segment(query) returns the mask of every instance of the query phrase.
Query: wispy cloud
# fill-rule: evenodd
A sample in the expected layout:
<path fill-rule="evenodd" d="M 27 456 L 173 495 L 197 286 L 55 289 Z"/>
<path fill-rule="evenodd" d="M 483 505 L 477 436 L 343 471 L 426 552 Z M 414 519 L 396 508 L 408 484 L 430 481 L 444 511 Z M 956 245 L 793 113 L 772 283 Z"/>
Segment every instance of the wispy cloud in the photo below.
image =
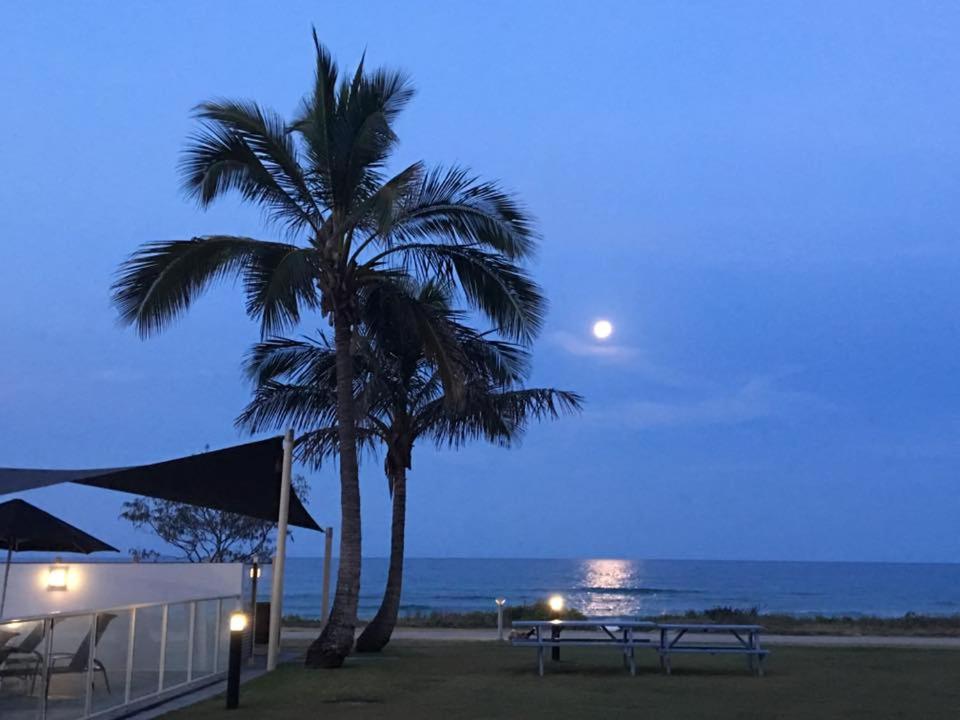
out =
<path fill-rule="evenodd" d="M 609 363 L 628 365 L 632 372 L 655 384 L 666 387 L 681 388 L 703 387 L 705 383 L 702 379 L 673 369 L 657 363 L 640 347 L 606 341 L 602 342 L 587 340 L 566 331 L 558 331 L 547 335 L 547 341 L 574 356 L 593 358 Z"/>
<path fill-rule="evenodd" d="M 756 377 L 731 389 L 719 390 L 698 397 L 663 401 L 629 400 L 588 411 L 593 421 L 610 422 L 633 428 L 675 427 L 701 425 L 736 425 L 764 419 L 789 419 L 837 410 L 836 406 L 813 394 L 784 387 L 781 383 L 779 374 Z"/>
<path fill-rule="evenodd" d="M 723 381 L 675 369 L 654 360 L 639 346 L 606 342 L 599 342 L 563 331 L 557 331 L 547 336 L 548 341 L 568 354 L 623 366 L 631 375 L 643 381 L 642 385 L 648 393 L 646 397 L 624 398 L 605 404 L 592 404 L 584 416 L 593 421 L 635 428 L 663 428 L 700 425 L 736 425 L 766 419 L 790 419 L 838 411 L 836 406 L 815 394 L 791 388 L 791 380 L 802 368 L 784 367 L 775 372 L 758 373 L 738 382 Z"/>
<path fill-rule="evenodd" d="M 625 361 L 637 358 L 641 351 L 637 348 L 612 342 L 587 341 L 569 332 L 563 331 L 557 331 L 548 336 L 548 341 L 571 354 L 579 356 L 594 357 Z"/>

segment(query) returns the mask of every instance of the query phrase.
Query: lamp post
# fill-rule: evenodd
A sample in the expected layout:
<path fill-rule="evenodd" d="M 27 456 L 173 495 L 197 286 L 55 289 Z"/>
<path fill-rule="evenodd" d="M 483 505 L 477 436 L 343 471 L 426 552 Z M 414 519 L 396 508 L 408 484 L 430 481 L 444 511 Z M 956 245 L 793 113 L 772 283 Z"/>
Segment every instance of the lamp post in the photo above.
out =
<path fill-rule="evenodd" d="M 246 614 L 242 612 L 235 612 L 230 617 L 230 634 L 226 702 L 226 709 L 234 709 L 238 707 L 243 633 L 247 626 L 248 620 Z"/>
<path fill-rule="evenodd" d="M 501 643 L 504 639 L 503 632 L 503 618 L 504 606 L 506 602 L 506 598 L 502 597 L 498 597 L 494 600 L 498 607 L 497 613 L 498 613 L 497 621 L 498 633 L 498 639 Z"/>
<path fill-rule="evenodd" d="M 562 596 L 558 595 L 552 595 L 548 601 L 548 606 L 550 610 L 551 619 L 558 622 L 561 618 L 562 613 L 564 606 L 564 600 Z M 551 640 L 558 640 L 560 636 L 561 628 L 558 624 L 554 624 L 551 630 Z M 559 661 L 560 657 L 560 649 L 558 645 L 554 645 L 551 650 L 551 654 L 552 660 Z"/>

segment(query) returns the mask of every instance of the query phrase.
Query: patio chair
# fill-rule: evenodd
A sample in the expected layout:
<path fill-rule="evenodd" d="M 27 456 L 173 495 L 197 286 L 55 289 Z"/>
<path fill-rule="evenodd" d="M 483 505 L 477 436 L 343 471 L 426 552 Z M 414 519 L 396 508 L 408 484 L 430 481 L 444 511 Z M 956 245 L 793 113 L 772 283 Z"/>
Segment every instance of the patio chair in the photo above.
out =
<path fill-rule="evenodd" d="M 0 682 L 3 678 L 12 677 L 23 679 L 30 678 L 30 692 L 32 693 L 35 686 L 36 678 L 40 671 L 43 660 L 42 656 L 36 649 L 44 639 L 44 622 L 37 622 L 31 631 L 25 636 L 21 642 L 15 645 L 9 642 L 5 645 L 0 642 Z"/>
<path fill-rule="evenodd" d="M 47 691 L 52 676 L 60 674 L 77 674 L 87 672 L 90 655 L 91 632 L 88 632 L 74 653 L 55 653 L 51 654 L 47 672 Z M 116 615 L 108 613 L 98 614 L 97 620 L 94 647 L 98 644 L 105 631 Z M 112 695 L 106 668 L 100 660 L 93 658 L 93 665 L 94 677 L 97 672 L 102 674 L 107 693 Z"/>
<path fill-rule="evenodd" d="M 7 630 L 0 629 L 0 650 L 2 650 L 7 643 L 14 637 L 16 637 L 19 633 Z"/>

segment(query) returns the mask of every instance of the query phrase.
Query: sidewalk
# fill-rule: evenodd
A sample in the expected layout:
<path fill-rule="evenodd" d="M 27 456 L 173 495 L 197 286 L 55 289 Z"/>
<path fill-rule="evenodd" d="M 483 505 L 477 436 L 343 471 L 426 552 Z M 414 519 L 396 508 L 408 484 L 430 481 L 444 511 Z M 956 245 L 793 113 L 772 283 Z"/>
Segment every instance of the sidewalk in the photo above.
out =
<path fill-rule="evenodd" d="M 226 680 L 223 679 L 184 694 L 168 699 L 124 717 L 124 720 L 153 720 L 173 711 L 193 705 L 197 703 L 220 695 L 224 695 L 226 691 Z M 266 655 L 258 653 L 251 664 L 245 661 L 241 670 L 241 685 L 266 673 Z M 292 662 L 299 659 L 299 653 L 281 652 L 278 659 L 279 663 Z"/>

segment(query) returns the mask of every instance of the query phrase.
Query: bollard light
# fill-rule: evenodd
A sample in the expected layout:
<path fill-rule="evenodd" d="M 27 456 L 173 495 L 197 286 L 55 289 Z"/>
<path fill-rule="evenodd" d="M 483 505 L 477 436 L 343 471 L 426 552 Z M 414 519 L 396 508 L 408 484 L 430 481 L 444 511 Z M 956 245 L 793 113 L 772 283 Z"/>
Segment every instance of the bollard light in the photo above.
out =
<path fill-rule="evenodd" d="M 239 697 L 240 672 L 242 648 L 242 636 L 247 627 L 248 619 L 246 614 L 242 612 L 233 612 L 230 617 L 229 623 L 230 635 L 227 683 L 226 704 L 226 709 L 234 709 L 238 707 Z"/>
<path fill-rule="evenodd" d="M 496 597 L 495 602 L 498 607 L 497 613 L 498 615 L 497 619 L 498 631 L 498 640 L 502 642 L 504 640 L 503 633 L 503 618 L 504 606 L 506 602 L 506 598 L 502 597 Z"/>
<path fill-rule="evenodd" d="M 246 629 L 248 620 L 246 614 L 241 612 L 236 612 L 230 615 L 230 629 L 231 633 L 237 632 L 241 633 Z"/>
<path fill-rule="evenodd" d="M 560 631 L 559 620 L 564 607 L 564 598 L 560 595 L 553 595 L 548 600 L 548 606 L 555 621 L 557 621 L 557 625 L 551 628 L 551 639 L 558 640 L 560 636 Z M 560 661 L 560 646 L 554 645 L 551 649 L 551 655 L 553 661 Z"/>

